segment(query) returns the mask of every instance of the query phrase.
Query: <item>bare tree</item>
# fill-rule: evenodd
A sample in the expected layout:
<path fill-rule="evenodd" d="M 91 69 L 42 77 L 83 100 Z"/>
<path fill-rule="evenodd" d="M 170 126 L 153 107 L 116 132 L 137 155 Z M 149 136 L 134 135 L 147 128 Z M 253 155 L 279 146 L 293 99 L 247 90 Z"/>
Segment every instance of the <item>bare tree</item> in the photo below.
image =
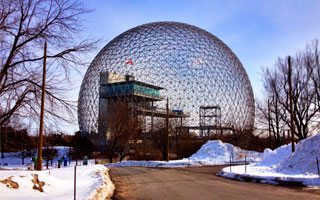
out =
<path fill-rule="evenodd" d="M 273 146 L 270 141 L 274 141 L 274 147 L 278 147 L 282 145 L 284 141 L 284 138 L 282 132 L 289 128 L 288 127 L 283 119 L 288 115 L 288 111 L 279 103 L 279 92 L 275 92 L 275 90 L 279 91 L 281 86 L 281 85 L 275 71 L 271 72 L 271 70 L 264 72 L 268 74 L 272 73 L 274 77 L 269 83 L 271 84 L 265 84 L 265 88 L 268 95 L 265 100 L 261 102 L 257 101 L 258 115 L 260 119 L 257 123 L 261 127 L 268 131 L 269 137 L 269 145 Z"/>
<path fill-rule="evenodd" d="M 78 159 L 82 160 L 84 156 L 89 156 L 92 152 L 94 149 L 94 145 L 89 134 L 82 135 L 80 132 L 81 131 L 77 131 L 70 141 L 72 148 L 72 152 L 68 152 L 71 153 L 71 156 L 74 161 L 75 159 L 77 163 L 78 161 Z"/>
<path fill-rule="evenodd" d="M 167 160 L 167 140 L 166 119 L 164 118 L 157 118 L 155 119 L 154 120 L 154 129 L 155 129 L 150 137 L 151 140 L 155 148 L 159 150 L 160 151 L 162 156 L 162 160 Z M 169 120 L 168 128 L 169 146 L 169 150 L 168 154 L 170 154 L 170 150 L 172 153 L 172 148 L 174 144 L 174 142 L 176 146 L 178 141 L 178 144 L 179 142 L 181 134 L 176 132 L 178 130 L 175 128 L 177 124 L 175 120 Z M 178 150 L 179 148 L 179 144 L 178 145 Z"/>
<path fill-rule="evenodd" d="M 183 138 L 187 133 L 188 131 L 184 129 L 182 129 L 183 124 L 184 125 L 183 121 L 184 122 L 182 118 L 175 118 L 171 120 L 170 120 L 172 128 L 171 129 L 173 134 L 172 135 L 172 139 L 174 140 L 175 146 L 176 158 L 179 159 L 180 157 L 180 143 Z"/>
<path fill-rule="evenodd" d="M 14 155 L 15 157 L 20 158 L 22 163 L 20 164 L 24 165 L 24 161 L 26 157 L 27 158 L 28 157 L 27 150 L 22 148 L 20 152 L 16 152 Z"/>
<path fill-rule="evenodd" d="M 73 113 L 73 103 L 66 100 L 65 91 L 71 88 L 64 83 L 70 80 L 70 75 L 73 70 L 78 70 L 80 66 L 85 64 L 81 62 L 81 56 L 92 48 L 96 41 L 84 40 L 79 40 L 80 33 L 82 29 L 81 15 L 88 12 L 78 0 L 1 0 L 0 3 L 0 108 L 0 125 L 7 121 L 14 115 L 17 117 L 28 117 L 31 115 L 38 115 L 39 110 L 42 72 L 43 48 L 44 41 L 47 41 L 49 49 L 47 56 L 48 67 L 47 70 L 46 103 L 46 112 L 51 114 L 52 118 L 58 120 L 67 120 L 61 113 Z"/>
<path fill-rule="evenodd" d="M 315 40 L 302 51 L 297 53 L 292 62 L 292 90 L 293 110 L 294 132 L 296 137 L 300 140 L 308 137 L 310 133 L 310 129 L 314 126 L 319 125 L 319 114 L 320 109 L 319 100 L 319 86 L 320 78 L 319 74 L 320 69 L 319 58 L 320 55 L 319 50 L 319 44 L 318 40 Z M 267 99 L 271 100 L 269 111 L 272 114 L 266 115 L 267 108 L 261 109 L 264 110 L 264 117 L 271 123 L 272 131 L 278 137 L 280 136 L 279 131 L 290 128 L 290 115 L 288 114 L 290 111 L 289 96 L 288 75 L 288 63 L 287 58 L 283 59 L 279 58 L 276 63 L 274 69 L 266 69 L 264 72 L 264 85 L 267 95 Z"/>
<path fill-rule="evenodd" d="M 155 130 L 151 136 L 151 140 L 152 140 L 154 146 L 161 152 L 162 160 L 166 160 L 167 159 L 166 150 L 166 140 L 165 133 L 166 135 L 166 130 L 163 125 L 163 127 Z"/>
<path fill-rule="evenodd" d="M 51 162 L 50 165 L 51 163 L 51 167 L 53 163 L 52 163 L 54 158 L 58 156 L 58 152 L 57 149 L 56 149 L 51 146 L 49 147 L 50 146 L 46 146 L 43 150 L 43 158 L 46 162 L 46 166 L 47 170 L 49 166 L 49 161 Z"/>
<path fill-rule="evenodd" d="M 17 146 L 19 150 L 20 151 L 15 153 L 15 157 L 17 157 L 21 159 L 23 165 L 25 164 L 24 159 L 25 161 L 25 158 L 29 157 L 31 153 L 32 145 L 31 138 L 30 138 L 26 129 L 16 130 L 13 129 L 14 133 L 13 131 L 10 135 L 9 141 L 11 146 Z"/>
<path fill-rule="evenodd" d="M 115 156 L 118 155 L 121 162 L 129 152 L 131 145 L 135 144 L 140 132 L 141 128 L 141 124 L 140 120 L 137 116 L 132 113 L 132 108 L 127 102 L 117 101 L 108 104 L 109 108 L 107 117 L 104 123 L 108 123 L 108 128 L 105 134 L 106 140 L 106 147 L 110 163 Z"/>

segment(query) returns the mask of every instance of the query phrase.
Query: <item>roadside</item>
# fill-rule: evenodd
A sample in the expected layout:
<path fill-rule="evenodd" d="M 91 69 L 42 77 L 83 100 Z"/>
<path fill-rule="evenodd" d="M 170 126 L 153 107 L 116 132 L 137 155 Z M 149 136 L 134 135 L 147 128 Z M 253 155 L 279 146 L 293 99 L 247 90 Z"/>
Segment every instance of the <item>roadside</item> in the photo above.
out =
<path fill-rule="evenodd" d="M 296 150 L 293 154 L 292 151 L 291 144 L 284 145 L 274 150 L 269 149 L 265 149 L 262 160 L 256 163 L 245 165 L 241 165 L 223 168 L 219 174 L 223 177 L 243 181 L 252 181 L 278 185 L 305 186 L 319 188 L 320 186 L 320 168 L 319 164 L 320 150 L 319 146 L 320 140 L 320 134 L 317 134 L 299 142 L 296 146 Z"/>
<path fill-rule="evenodd" d="M 74 166 L 66 166 L 68 167 L 56 168 L 51 168 L 48 170 L 38 171 L 30 170 L 26 170 L 23 168 L 14 168 L 0 169 L 0 183 L 1 199 L 24 199 L 27 197 L 31 199 L 74 199 Z M 92 200 L 105 199 L 110 199 L 114 190 L 114 186 L 110 179 L 108 172 L 108 168 L 102 165 L 89 165 L 85 166 L 77 166 L 76 171 L 76 199 L 88 199 Z"/>
<path fill-rule="evenodd" d="M 207 166 L 205 167 L 169 168 L 155 168 L 133 167 L 111 168 L 110 173 L 112 179 L 116 187 L 115 193 L 112 199 L 237 199 L 241 200 L 256 199 L 268 200 L 279 199 L 289 200 L 300 199 L 306 199 L 310 200 L 315 199 L 319 199 L 320 195 L 317 190 L 309 190 L 297 187 L 284 187 L 234 181 L 216 176 L 216 174 L 224 167 L 220 166 Z"/>

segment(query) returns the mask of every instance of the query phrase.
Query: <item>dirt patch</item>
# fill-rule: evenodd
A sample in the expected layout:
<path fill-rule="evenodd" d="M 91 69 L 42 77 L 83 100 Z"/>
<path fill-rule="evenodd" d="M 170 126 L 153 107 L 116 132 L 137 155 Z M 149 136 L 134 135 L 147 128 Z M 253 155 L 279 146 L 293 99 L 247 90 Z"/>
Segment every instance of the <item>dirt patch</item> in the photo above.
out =
<path fill-rule="evenodd" d="M 45 191 L 43 189 L 44 184 L 45 186 L 45 182 L 39 180 L 38 178 L 38 174 L 32 174 L 33 178 L 32 180 L 31 180 L 34 185 L 33 184 L 33 189 L 37 190 L 41 192 Z"/>
<path fill-rule="evenodd" d="M 19 184 L 17 182 L 13 181 L 12 182 L 12 177 L 14 176 L 11 176 L 3 180 L 0 180 L 0 182 L 4 184 L 9 188 L 17 189 L 19 188 Z"/>
<path fill-rule="evenodd" d="M 103 176 L 103 183 L 95 192 L 91 198 L 88 199 L 93 200 L 98 200 L 103 199 L 103 200 L 107 199 L 108 200 L 112 198 L 113 194 L 114 186 L 111 186 L 111 190 L 113 191 L 109 191 L 110 189 L 110 185 L 114 185 L 113 184 L 109 178 L 109 176 L 108 169 L 106 169 L 102 171 L 99 170 L 94 173 L 98 176 Z"/>

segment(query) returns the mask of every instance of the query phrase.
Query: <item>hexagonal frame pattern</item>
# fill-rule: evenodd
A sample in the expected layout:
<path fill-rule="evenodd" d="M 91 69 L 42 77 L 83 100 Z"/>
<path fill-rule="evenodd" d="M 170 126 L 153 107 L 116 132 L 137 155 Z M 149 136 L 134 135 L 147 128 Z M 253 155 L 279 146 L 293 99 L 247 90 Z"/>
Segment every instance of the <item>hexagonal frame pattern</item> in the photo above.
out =
<path fill-rule="evenodd" d="M 170 107 L 174 109 L 180 109 L 192 116 L 186 120 L 189 126 L 199 126 L 199 106 L 221 106 L 221 126 L 253 129 L 255 112 L 253 91 L 247 74 L 240 61 L 228 46 L 215 36 L 208 32 L 197 27 L 183 23 L 173 22 L 154 22 L 135 27 L 119 35 L 106 45 L 96 56 L 85 74 L 80 91 L 78 103 L 78 119 L 81 132 L 97 132 L 98 126 L 99 91 L 99 73 L 107 71 L 124 75 L 133 75 L 136 80 L 166 88 L 160 94 L 170 98 Z M 156 106 L 165 107 L 165 102 L 157 102 Z"/>

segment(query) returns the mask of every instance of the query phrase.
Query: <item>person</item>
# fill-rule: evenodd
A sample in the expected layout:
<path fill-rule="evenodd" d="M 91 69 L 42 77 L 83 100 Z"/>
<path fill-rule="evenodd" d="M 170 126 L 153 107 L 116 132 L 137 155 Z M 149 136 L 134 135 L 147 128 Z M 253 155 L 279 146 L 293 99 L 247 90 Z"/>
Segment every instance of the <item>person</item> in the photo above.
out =
<path fill-rule="evenodd" d="M 32 162 L 34 163 L 34 169 L 36 169 L 36 165 L 37 157 L 35 154 L 32 158 Z"/>
<path fill-rule="evenodd" d="M 65 154 L 63 158 L 64 166 L 67 166 L 67 160 L 68 162 L 67 157 Z"/>

